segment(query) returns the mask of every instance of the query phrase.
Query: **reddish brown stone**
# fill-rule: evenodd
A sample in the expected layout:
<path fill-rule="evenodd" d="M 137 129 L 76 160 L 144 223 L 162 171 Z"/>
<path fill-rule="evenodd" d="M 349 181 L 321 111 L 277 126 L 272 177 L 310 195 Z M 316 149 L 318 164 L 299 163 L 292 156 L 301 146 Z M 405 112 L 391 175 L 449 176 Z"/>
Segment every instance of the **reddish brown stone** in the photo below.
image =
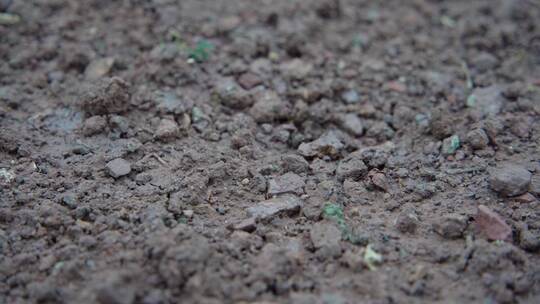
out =
<path fill-rule="evenodd" d="M 395 81 L 391 81 L 386 84 L 386 88 L 392 91 L 398 92 L 399 93 L 403 93 L 407 91 L 407 87 L 403 84 L 399 82 Z"/>
<path fill-rule="evenodd" d="M 372 170 L 367 174 L 370 179 L 373 185 L 382 190 L 386 192 L 387 192 L 389 187 L 387 179 L 384 173 L 380 172 L 376 170 Z"/>
<path fill-rule="evenodd" d="M 531 193 L 526 193 L 524 194 L 514 198 L 515 201 L 521 203 L 531 203 L 537 200 L 536 199 Z"/>
<path fill-rule="evenodd" d="M 501 240 L 510 241 L 512 234 L 512 230 L 510 226 L 496 213 L 492 211 L 486 206 L 480 205 L 478 208 L 477 214 L 475 219 L 478 230 L 490 240 Z"/>
<path fill-rule="evenodd" d="M 248 72 L 243 74 L 239 77 L 238 82 L 242 88 L 246 89 L 244 90 L 249 90 L 262 83 L 262 81 L 259 76 L 253 73 Z"/>

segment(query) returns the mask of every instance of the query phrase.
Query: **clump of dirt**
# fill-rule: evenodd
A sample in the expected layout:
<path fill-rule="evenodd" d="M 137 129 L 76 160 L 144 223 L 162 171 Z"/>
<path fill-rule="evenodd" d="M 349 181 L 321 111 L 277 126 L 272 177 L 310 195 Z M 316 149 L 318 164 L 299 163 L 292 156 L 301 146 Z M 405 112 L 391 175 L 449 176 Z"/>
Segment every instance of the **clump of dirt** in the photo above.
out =
<path fill-rule="evenodd" d="M 536 1 L 479 0 L 475 1 L 384 1 L 352 0 L 274 1 L 130 0 L 46 1 L 0 0 L 0 303 L 322 303 L 540 303 L 540 201 L 540 67 L 539 54 L 540 7 Z"/>
<path fill-rule="evenodd" d="M 90 114 L 96 115 L 103 114 L 121 113 L 127 110 L 130 102 L 130 96 L 128 84 L 120 78 L 116 77 L 116 78 L 100 80 L 83 94 L 81 98 L 81 106 L 82 110 Z"/>

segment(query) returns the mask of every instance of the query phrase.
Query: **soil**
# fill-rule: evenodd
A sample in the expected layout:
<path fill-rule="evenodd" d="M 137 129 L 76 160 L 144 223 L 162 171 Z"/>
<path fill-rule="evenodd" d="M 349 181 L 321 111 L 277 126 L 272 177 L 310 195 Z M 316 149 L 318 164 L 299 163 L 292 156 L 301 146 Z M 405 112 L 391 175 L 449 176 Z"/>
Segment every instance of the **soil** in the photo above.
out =
<path fill-rule="evenodd" d="M 337 0 L 289 1 L 211 0 L 86 0 L 1 0 L 0 5 L 0 149 L 0 303 L 121 303 L 540 303 L 540 3 L 534 0 L 400 1 Z"/>

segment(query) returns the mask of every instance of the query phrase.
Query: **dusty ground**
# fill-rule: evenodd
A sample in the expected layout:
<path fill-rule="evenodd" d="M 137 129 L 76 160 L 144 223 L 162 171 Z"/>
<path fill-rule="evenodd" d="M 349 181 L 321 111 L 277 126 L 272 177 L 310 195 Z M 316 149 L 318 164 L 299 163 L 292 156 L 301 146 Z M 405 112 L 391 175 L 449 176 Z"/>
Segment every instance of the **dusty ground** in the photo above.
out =
<path fill-rule="evenodd" d="M 0 303 L 445 303 L 540 303 L 540 4 L 537 0 L 436 1 L 300 0 L 290 1 L 52 0 L 0 0 L 0 34 Z"/>

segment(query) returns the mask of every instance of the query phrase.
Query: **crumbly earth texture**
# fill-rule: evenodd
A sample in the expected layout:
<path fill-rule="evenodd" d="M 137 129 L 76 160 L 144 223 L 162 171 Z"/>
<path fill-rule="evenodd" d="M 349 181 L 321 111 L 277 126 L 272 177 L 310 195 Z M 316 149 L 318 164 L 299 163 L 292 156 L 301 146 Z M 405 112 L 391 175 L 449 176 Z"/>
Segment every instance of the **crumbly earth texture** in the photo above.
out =
<path fill-rule="evenodd" d="M 533 0 L 380 1 L 362 0 L 127 0 L 121 1 L 1 0 L 0 14 L 0 303 L 99 303 L 103 304 L 232 303 L 540 303 L 540 3 Z"/>

